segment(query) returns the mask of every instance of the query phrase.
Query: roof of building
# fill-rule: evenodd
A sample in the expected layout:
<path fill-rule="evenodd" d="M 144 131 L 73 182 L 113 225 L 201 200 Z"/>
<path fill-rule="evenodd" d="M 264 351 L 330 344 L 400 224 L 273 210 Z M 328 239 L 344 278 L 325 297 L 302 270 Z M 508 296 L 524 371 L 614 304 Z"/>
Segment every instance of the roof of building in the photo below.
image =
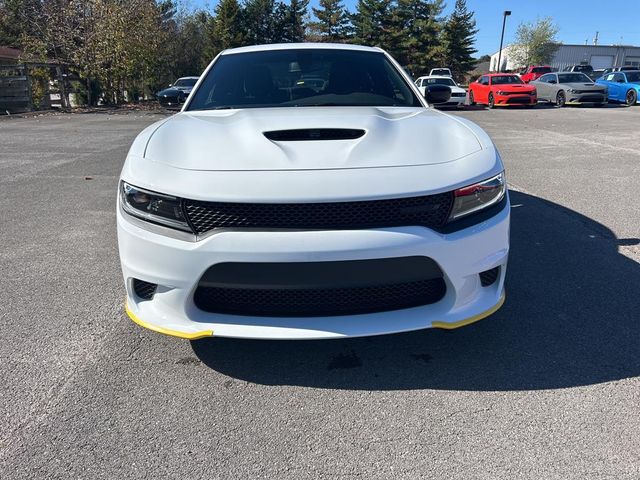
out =
<path fill-rule="evenodd" d="M 20 56 L 22 52 L 19 50 L 14 48 L 2 46 L 0 46 L 0 59 L 8 59 L 15 60 L 19 59 Z"/>

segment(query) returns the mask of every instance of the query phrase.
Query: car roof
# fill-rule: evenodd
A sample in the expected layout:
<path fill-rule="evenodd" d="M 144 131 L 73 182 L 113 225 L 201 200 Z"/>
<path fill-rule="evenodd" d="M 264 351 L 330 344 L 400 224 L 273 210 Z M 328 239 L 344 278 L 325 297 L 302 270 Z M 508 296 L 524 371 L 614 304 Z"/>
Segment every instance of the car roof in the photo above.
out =
<path fill-rule="evenodd" d="M 223 51 L 220 55 L 225 55 L 241 53 L 278 50 L 305 49 L 322 49 L 345 50 L 359 51 L 378 52 L 383 52 L 383 50 L 377 47 L 371 47 L 349 44 L 327 43 L 319 43 L 306 42 L 302 43 L 285 43 L 275 44 L 257 45 L 234 48 Z"/>
<path fill-rule="evenodd" d="M 514 76 L 518 76 L 517 74 L 513 73 L 488 73 L 481 76 L 487 76 L 491 77 L 496 76 L 503 76 L 507 75 Z"/>
<path fill-rule="evenodd" d="M 199 79 L 199 76 L 187 76 L 185 77 L 181 77 L 176 80 L 176 81 L 186 79 L 197 79 L 195 80 Z"/>
<path fill-rule="evenodd" d="M 427 75 L 419 78 L 426 79 L 444 79 L 453 80 L 452 77 L 448 76 L 440 75 Z"/>

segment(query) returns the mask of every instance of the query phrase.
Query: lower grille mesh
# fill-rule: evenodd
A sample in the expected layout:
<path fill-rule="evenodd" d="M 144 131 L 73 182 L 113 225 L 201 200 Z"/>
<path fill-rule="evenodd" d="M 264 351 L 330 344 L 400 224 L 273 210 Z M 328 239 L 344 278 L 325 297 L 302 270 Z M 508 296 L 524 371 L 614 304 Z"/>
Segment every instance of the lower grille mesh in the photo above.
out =
<path fill-rule="evenodd" d="M 194 299 L 197 307 L 206 312 L 258 316 L 323 316 L 348 315 L 402 309 L 435 303 L 443 298 L 446 292 L 446 286 L 443 278 L 430 279 L 384 285 L 344 288 L 302 289 L 253 289 L 198 286 Z"/>
<path fill-rule="evenodd" d="M 484 287 L 492 285 L 498 279 L 500 272 L 500 268 L 499 266 L 483 272 L 479 274 L 482 286 Z"/>
<path fill-rule="evenodd" d="M 157 284 L 147 282 L 137 279 L 133 279 L 133 287 L 135 294 L 139 297 L 144 300 L 148 300 L 152 299 L 155 293 L 157 288 Z"/>

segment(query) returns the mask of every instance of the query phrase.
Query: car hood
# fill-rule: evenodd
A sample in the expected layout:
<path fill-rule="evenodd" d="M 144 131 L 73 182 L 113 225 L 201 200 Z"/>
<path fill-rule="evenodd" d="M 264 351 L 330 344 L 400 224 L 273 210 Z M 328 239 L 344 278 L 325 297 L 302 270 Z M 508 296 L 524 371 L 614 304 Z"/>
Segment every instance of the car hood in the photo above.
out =
<path fill-rule="evenodd" d="M 432 109 L 395 107 L 299 107 L 295 108 L 270 108 L 182 112 L 161 123 L 150 136 L 144 149 L 144 157 L 152 161 L 187 170 L 216 171 L 304 170 L 348 169 L 443 164 L 477 153 L 483 148 L 476 132 L 463 121 Z M 364 134 L 358 138 L 343 140 L 315 140 L 293 141 L 269 140 L 264 133 L 297 129 L 350 129 L 363 130 Z"/>
<path fill-rule="evenodd" d="M 491 86 L 492 90 L 496 91 L 500 91 L 517 92 L 527 93 L 535 89 L 535 87 L 531 85 L 525 84 L 499 84 Z"/>
<path fill-rule="evenodd" d="M 595 83 L 577 82 L 572 82 L 570 83 L 566 83 L 560 84 L 563 86 L 574 89 L 579 90 L 596 90 L 600 91 L 603 89 L 602 85 L 596 85 Z"/>

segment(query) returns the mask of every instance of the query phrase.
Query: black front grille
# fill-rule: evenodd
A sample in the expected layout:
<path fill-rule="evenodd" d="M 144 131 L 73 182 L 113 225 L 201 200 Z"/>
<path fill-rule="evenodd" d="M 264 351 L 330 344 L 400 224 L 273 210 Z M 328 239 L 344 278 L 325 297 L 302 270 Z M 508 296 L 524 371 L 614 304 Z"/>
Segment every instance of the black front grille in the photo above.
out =
<path fill-rule="evenodd" d="M 579 98 L 578 100 L 585 103 L 591 103 L 589 102 L 595 103 L 599 103 L 604 102 L 604 95 L 598 94 L 594 95 L 585 95 Z"/>
<path fill-rule="evenodd" d="M 507 102 L 510 104 L 527 104 L 531 103 L 531 98 L 529 97 L 512 97 L 514 98 L 509 98 Z"/>
<path fill-rule="evenodd" d="M 137 279 L 133 279 L 133 287 L 135 294 L 139 297 L 144 300 L 148 300 L 152 299 L 155 293 L 157 288 L 157 284 L 147 282 Z"/>
<path fill-rule="evenodd" d="M 482 286 L 484 287 L 492 285 L 498 279 L 500 272 L 500 268 L 499 266 L 483 272 L 479 274 Z"/>
<path fill-rule="evenodd" d="M 453 92 L 451 95 L 451 97 L 466 97 L 466 93 L 464 92 Z"/>
<path fill-rule="evenodd" d="M 197 307 L 207 312 L 256 316 L 279 316 L 283 317 L 298 316 L 304 317 L 321 316 L 350 315 L 402 309 L 435 303 L 443 298 L 446 292 L 445 281 L 441 278 L 391 284 L 359 287 L 310 289 L 253 289 L 210 287 L 197 287 L 194 299 Z"/>
<path fill-rule="evenodd" d="M 306 230 L 334 230 L 376 228 L 413 225 L 434 228 L 443 226 L 448 218 L 453 202 L 452 192 L 433 195 L 369 201 L 318 203 L 241 203 L 207 202 L 185 200 L 185 207 L 188 218 L 196 233 L 201 234 L 214 229 L 231 228 L 285 229 Z"/>

